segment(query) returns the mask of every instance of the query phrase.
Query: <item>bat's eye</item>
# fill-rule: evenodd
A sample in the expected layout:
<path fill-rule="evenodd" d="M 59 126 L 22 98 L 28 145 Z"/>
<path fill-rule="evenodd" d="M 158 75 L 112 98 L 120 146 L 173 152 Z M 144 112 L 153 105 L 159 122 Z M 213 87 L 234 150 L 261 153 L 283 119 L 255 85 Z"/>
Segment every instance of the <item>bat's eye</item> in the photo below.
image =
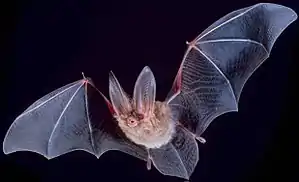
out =
<path fill-rule="evenodd" d="M 144 115 L 142 114 L 137 114 L 138 119 L 140 120 L 144 119 Z"/>
<path fill-rule="evenodd" d="M 127 123 L 129 127 L 134 127 L 138 125 L 136 124 L 138 124 L 136 120 L 130 119 L 127 121 Z"/>

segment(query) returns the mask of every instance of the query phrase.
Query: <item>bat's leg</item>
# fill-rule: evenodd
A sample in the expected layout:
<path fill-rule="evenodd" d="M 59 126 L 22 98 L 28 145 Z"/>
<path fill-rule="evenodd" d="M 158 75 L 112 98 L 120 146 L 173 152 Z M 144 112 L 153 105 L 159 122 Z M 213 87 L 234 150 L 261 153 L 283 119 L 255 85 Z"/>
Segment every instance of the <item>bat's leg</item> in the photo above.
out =
<path fill-rule="evenodd" d="M 147 162 L 147 169 L 150 170 L 151 170 L 151 161 L 150 157 L 148 157 Z"/>
<path fill-rule="evenodd" d="M 149 153 L 149 149 L 147 149 L 148 153 L 147 162 L 147 169 L 150 170 L 151 170 L 151 158 Z"/>
<path fill-rule="evenodd" d="M 202 137 L 196 137 L 196 139 L 200 142 L 204 144 L 205 142 L 206 144 L 206 140 Z"/>

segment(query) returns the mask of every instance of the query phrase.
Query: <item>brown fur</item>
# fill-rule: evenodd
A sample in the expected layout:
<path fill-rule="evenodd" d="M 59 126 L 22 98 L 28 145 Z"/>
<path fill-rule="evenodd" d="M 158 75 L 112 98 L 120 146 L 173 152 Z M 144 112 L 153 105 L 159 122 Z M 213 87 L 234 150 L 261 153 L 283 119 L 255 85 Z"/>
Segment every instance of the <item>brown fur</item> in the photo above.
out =
<path fill-rule="evenodd" d="M 140 120 L 131 115 L 127 116 L 127 115 L 116 116 L 117 121 L 119 126 L 126 136 L 133 142 L 137 144 L 142 145 L 148 148 L 158 148 L 170 141 L 174 132 L 174 123 L 171 118 L 171 111 L 167 104 L 163 102 L 156 101 L 155 103 L 154 112 Z M 128 123 L 131 119 L 137 122 L 137 125 L 133 127 L 129 127 Z"/>

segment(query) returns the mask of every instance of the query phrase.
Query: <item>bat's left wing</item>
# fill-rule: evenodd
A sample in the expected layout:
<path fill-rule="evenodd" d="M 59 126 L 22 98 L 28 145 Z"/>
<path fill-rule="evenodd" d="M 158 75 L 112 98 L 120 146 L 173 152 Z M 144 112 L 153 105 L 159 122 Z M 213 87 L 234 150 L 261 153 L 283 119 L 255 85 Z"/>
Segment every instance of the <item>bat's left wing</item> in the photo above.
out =
<path fill-rule="evenodd" d="M 177 114 L 176 119 L 181 122 L 184 126 L 199 137 L 216 117 L 224 113 L 238 110 L 238 102 L 243 86 L 252 73 L 268 58 L 273 45 L 278 37 L 286 27 L 294 21 L 297 17 L 296 13 L 290 8 L 275 4 L 267 3 L 261 3 L 245 8 L 231 12 L 217 21 L 209 27 L 190 43 L 182 62 L 172 88 L 166 100 L 173 110 L 173 113 Z"/>
<path fill-rule="evenodd" d="M 112 120 L 106 105 L 109 101 L 100 93 L 89 78 L 82 79 L 64 86 L 52 92 L 41 98 L 34 103 L 18 117 L 17 117 L 8 130 L 3 143 L 3 150 L 5 154 L 21 151 L 30 151 L 38 153 L 49 159 L 77 150 L 83 150 L 92 154 L 99 158 L 105 152 L 111 150 L 118 150 L 134 156 L 143 160 L 147 160 L 147 151 L 143 148 L 134 144 L 126 139 L 118 127 L 116 122 Z M 110 119 L 103 117 L 108 114 Z"/>

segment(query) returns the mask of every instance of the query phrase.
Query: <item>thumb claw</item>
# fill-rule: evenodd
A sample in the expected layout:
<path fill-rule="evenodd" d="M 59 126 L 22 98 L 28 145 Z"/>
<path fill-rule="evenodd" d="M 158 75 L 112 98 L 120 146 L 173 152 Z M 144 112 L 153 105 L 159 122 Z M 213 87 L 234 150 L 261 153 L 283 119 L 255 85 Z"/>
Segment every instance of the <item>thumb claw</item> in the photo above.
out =
<path fill-rule="evenodd" d="M 205 142 L 206 144 L 206 140 L 202 137 L 196 137 L 196 139 L 200 142 L 204 144 Z"/>

